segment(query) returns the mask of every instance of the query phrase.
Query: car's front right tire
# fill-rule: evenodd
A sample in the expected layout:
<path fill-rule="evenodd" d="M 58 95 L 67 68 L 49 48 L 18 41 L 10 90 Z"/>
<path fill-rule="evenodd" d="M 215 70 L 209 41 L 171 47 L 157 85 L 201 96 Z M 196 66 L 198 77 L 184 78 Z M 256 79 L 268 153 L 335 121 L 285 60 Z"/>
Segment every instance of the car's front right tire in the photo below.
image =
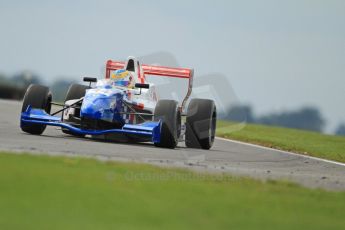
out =
<path fill-rule="evenodd" d="M 40 85 L 35 84 L 31 84 L 27 89 L 23 99 L 22 110 L 20 111 L 25 112 L 30 105 L 33 108 L 42 109 L 46 111 L 49 114 L 51 110 L 51 106 L 52 96 L 50 92 L 48 87 Z M 46 125 L 21 122 L 21 129 L 25 132 L 32 134 L 39 135 L 43 133 L 46 127 Z"/>

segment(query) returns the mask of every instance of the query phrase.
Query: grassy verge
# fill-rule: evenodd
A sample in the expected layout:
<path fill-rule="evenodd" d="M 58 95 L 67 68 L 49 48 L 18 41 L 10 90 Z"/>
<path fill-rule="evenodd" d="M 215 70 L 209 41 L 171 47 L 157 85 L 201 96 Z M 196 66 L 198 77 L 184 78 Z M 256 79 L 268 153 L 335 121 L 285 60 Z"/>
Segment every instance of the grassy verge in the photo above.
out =
<path fill-rule="evenodd" d="M 295 152 L 341 162 L 345 162 L 345 137 L 336 136 L 320 134 L 320 133 L 277 127 L 249 124 L 247 124 L 243 127 L 239 124 L 223 121 L 218 121 L 217 135 L 221 137 L 257 144 L 273 148 Z"/>
<path fill-rule="evenodd" d="M 0 229 L 188 229 L 343 229 L 345 222 L 343 215 L 345 211 L 345 193 L 331 192 L 306 189 L 290 183 L 270 181 L 265 183 L 243 178 L 192 173 L 184 170 L 164 169 L 147 165 L 118 163 L 104 163 L 89 159 L 22 155 L 0 153 Z"/>

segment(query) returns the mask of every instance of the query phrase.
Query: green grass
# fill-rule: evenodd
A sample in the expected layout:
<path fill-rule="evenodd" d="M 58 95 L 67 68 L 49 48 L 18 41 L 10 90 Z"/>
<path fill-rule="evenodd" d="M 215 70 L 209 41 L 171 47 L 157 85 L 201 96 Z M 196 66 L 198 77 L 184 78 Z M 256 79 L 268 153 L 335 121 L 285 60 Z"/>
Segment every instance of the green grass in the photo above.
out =
<path fill-rule="evenodd" d="M 244 178 L 192 173 L 188 171 L 176 169 L 164 169 L 147 165 L 124 163 L 104 163 L 89 159 L 8 154 L 0 153 L 0 229 L 164 229 L 315 229 L 345 229 L 345 193 L 306 189 L 291 183 L 270 181 L 266 183 Z"/>
<path fill-rule="evenodd" d="M 337 161 L 341 162 L 345 162 L 345 137 L 320 134 L 320 133 L 284 128 L 269 126 L 250 124 L 241 125 L 237 123 L 222 121 L 218 121 L 217 135 L 221 137 L 257 144 L 273 148 L 295 152 Z"/>

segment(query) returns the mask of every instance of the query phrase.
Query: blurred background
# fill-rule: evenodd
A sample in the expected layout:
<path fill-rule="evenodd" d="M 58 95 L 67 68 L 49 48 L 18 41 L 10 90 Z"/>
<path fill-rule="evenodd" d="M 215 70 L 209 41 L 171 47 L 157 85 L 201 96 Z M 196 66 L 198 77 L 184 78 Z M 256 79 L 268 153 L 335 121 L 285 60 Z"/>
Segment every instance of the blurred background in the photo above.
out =
<path fill-rule="evenodd" d="M 214 98 L 220 111 L 219 118 L 243 122 L 257 123 L 303 129 L 332 134 L 345 135 L 345 1 L 299 0 L 281 1 L 277 0 L 245 1 L 164 1 L 81 1 L 45 1 L 41 0 L 21 1 L 14 0 L 8 1 L 0 0 L 0 98 L 20 100 L 29 84 L 36 83 L 47 85 L 51 87 L 55 101 L 63 101 L 69 85 L 85 76 L 103 77 L 106 59 L 125 60 L 130 54 L 149 64 L 158 64 L 174 66 L 190 67 L 195 69 L 195 83 L 194 96 Z M 185 89 L 185 83 L 167 80 L 151 79 L 160 87 L 162 97 L 180 97 Z"/>

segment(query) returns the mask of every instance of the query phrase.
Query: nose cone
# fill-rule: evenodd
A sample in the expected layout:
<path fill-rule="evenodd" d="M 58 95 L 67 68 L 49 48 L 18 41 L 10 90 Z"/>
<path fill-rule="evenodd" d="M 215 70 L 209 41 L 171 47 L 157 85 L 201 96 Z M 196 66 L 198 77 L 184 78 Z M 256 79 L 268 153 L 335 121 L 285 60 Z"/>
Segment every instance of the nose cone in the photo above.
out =
<path fill-rule="evenodd" d="M 81 109 L 81 117 L 86 117 L 92 119 L 109 121 L 110 123 L 114 118 L 114 114 L 120 110 L 121 106 L 121 99 L 123 95 L 121 91 L 119 91 L 112 89 L 91 89 L 86 92 Z"/>

